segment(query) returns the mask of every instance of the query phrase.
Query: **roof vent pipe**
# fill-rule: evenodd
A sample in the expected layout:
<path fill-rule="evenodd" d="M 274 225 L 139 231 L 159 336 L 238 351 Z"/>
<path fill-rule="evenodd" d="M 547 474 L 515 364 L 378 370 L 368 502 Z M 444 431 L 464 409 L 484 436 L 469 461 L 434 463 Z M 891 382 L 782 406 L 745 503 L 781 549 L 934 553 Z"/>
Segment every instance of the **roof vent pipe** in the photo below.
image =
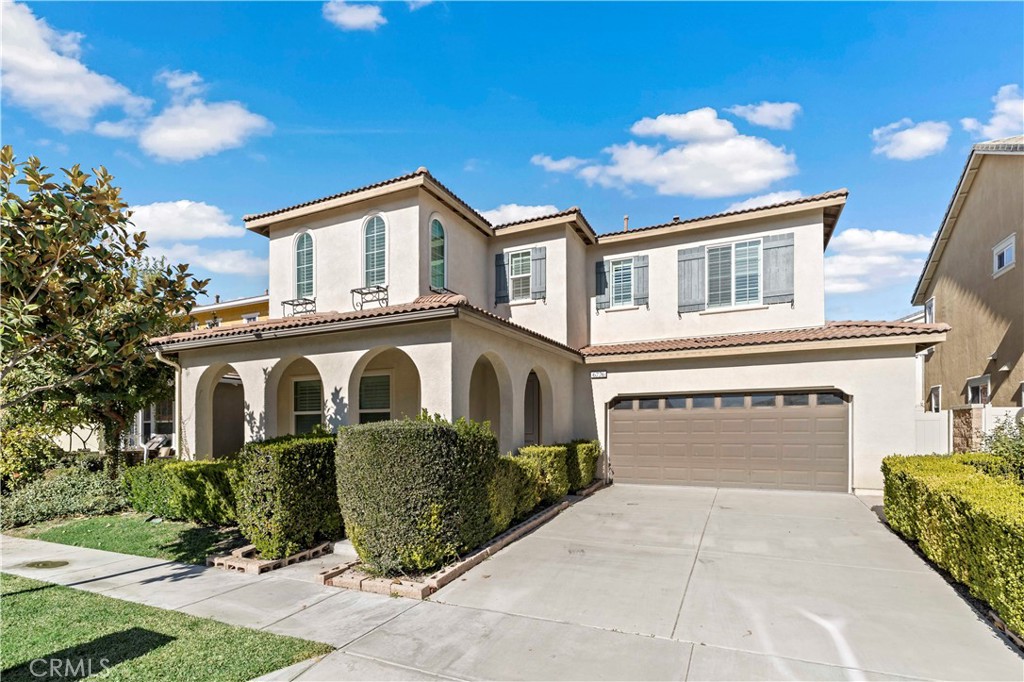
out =
<path fill-rule="evenodd" d="M 624 226 L 623 229 L 624 232 L 629 230 L 629 218 L 628 214 L 624 216 L 623 221 Z"/>
<path fill-rule="evenodd" d="M 678 215 L 674 215 L 671 222 L 676 223 L 680 222 L 680 218 Z"/>

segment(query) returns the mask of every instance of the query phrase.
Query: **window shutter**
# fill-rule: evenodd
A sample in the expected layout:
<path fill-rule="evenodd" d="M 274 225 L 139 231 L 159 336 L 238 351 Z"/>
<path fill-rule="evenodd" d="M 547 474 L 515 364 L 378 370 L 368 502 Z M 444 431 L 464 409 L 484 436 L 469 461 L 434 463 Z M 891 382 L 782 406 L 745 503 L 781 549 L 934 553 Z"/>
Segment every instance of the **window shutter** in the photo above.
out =
<path fill-rule="evenodd" d="M 507 256 L 503 253 L 499 253 L 495 255 L 495 305 L 509 302 L 508 280 L 507 269 Z"/>
<path fill-rule="evenodd" d="M 595 262 L 596 300 L 596 310 L 602 310 L 610 307 L 610 295 L 608 283 L 607 268 L 607 263 L 601 259 Z"/>
<path fill-rule="evenodd" d="M 647 255 L 636 255 L 633 261 L 633 303 L 638 306 L 640 305 L 649 306 L 649 266 L 648 268 L 649 258 Z"/>
<path fill-rule="evenodd" d="M 531 298 L 534 300 L 546 299 L 546 247 L 533 247 L 531 251 Z"/>
<path fill-rule="evenodd" d="M 678 250 L 678 313 L 702 311 L 706 308 L 705 283 L 705 247 L 699 247 Z"/>
<path fill-rule="evenodd" d="M 762 294 L 762 302 L 768 305 L 794 302 L 794 233 L 784 233 L 763 238 L 764 278 L 764 288 Z"/>

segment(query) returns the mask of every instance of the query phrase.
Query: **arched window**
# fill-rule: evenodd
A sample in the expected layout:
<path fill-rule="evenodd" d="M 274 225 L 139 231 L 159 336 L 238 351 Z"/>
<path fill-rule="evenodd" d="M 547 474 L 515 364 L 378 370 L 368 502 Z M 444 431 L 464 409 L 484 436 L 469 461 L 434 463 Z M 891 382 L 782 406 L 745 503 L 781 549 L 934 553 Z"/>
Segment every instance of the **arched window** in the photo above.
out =
<path fill-rule="evenodd" d="M 313 254 L 313 241 L 310 233 L 302 233 L 296 241 L 295 252 L 295 273 L 296 281 L 295 292 L 297 298 L 312 298 L 314 290 Z"/>
<path fill-rule="evenodd" d="M 386 232 L 384 220 L 379 216 L 373 216 L 366 223 L 364 229 L 364 278 L 365 286 L 386 285 Z"/>
<path fill-rule="evenodd" d="M 446 240 L 445 229 L 439 220 L 435 219 L 431 221 L 430 256 L 431 288 L 442 289 L 446 288 Z"/>

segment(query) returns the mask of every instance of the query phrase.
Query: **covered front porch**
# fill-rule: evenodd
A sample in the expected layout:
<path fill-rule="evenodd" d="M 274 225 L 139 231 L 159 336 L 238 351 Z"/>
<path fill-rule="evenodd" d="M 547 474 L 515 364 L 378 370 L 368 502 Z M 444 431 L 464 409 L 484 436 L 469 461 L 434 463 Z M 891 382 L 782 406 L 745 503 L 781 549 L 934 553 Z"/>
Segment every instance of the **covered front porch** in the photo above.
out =
<path fill-rule="evenodd" d="M 487 320 L 457 318 L 410 324 L 385 324 L 348 331 L 312 333 L 282 338 L 265 337 L 179 350 L 177 356 L 181 411 L 177 429 L 182 458 L 201 459 L 231 455 L 249 441 L 310 432 L 317 427 L 332 431 L 344 425 L 417 416 L 422 411 L 452 419 L 465 417 L 478 421 L 489 421 L 503 452 L 531 443 L 548 443 L 593 435 L 573 433 L 574 378 L 579 359 L 574 353 L 529 336 L 513 334 Z"/>

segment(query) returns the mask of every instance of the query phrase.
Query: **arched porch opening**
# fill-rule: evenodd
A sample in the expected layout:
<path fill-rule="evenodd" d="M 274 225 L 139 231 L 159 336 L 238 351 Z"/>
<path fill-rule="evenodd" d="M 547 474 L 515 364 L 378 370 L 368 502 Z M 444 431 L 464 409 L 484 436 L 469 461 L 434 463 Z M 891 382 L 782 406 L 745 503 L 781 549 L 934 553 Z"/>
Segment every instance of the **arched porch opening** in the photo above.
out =
<path fill-rule="evenodd" d="M 222 364 L 207 368 L 200 380 L 200 388 L 197 398 L 197 435 L 196 452 L 199 458 L 218 458 L 233 454 L 241 450 L 245 440 L 246 408 L 245 393 L 241 378 L 236 370 L 229 364 Z"/>
<path fill-rule="evenodd" d="M 511 384 L 508 371 L 503 362 L 495 355 L 489 353 L 479 356 L 472 370 L 469 389 L 469 418 L 478 422 L 489 421 L 492 432 L 497 436 L 500 448 L 505 451 L 511 448 L 512 435 L 511 404 Z"/>
<path fill-rule="evenodd" d="M 273 396 L 268 396 L 267 404 L 268 410 L 275 409 L 276 435 L 305 434 L 324 424 L 324 395 L 322 378 L 315 365 L 308 359 L 301 357 L 288 360 L 283 360 L 270 372 L 276 379 Z"/>
<path fill-rule="evenodd" d="M 543 444 L 553 436 L 553 407 L 551 382 L 546 372 L 542 368 L 534 367 L 527 376 L 524 397 L 524 428 L 523 441 L 526 445 Z"/>
<path fill-rule="evenodd" d="M 380 347 L 367 352 L 353 370 L 349 385 L 349 392 L 352 398 L 348 407 L 349 413 L 348 424 L 354 424 L 416 417 L 421 409 L 420 374 L 413 360 L 403 351 L 395 347 Z"/>

